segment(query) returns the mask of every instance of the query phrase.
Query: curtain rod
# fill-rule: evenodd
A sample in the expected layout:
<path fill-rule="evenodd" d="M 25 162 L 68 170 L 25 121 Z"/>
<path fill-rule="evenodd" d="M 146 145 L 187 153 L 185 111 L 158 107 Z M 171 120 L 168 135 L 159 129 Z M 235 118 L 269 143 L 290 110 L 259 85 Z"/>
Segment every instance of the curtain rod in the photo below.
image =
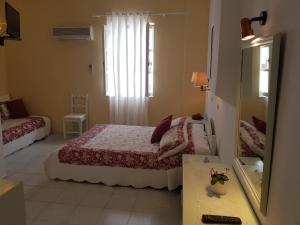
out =
<path fill-rule="evenodd" d="M 184 15 L 188 15 L 192 14 L 189 12 L 184 11 L 180 12 L 144 12 L 147 13 L 151 16 L 167 16 Z M 108 12 L 100 14 L 98 14 L 91 17 L 95 18 L 100 18 L 106 16 L 112 15 L 112 12 Z M 128 13 L 124 12 L 120 12 L 123 14 L 121 15 L 125 15 Z M 131 13 L 130 11 L 129 13 Z"/>

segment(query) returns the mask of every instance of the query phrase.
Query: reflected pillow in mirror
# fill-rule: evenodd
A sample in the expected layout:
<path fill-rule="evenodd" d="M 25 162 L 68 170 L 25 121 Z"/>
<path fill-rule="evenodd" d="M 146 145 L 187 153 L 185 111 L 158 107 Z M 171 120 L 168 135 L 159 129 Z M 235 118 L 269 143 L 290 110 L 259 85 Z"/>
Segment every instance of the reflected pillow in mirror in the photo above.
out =
<path fill-rule="evenodd" d="M 264 152 L 265 138 L 262 137 L 263 134 L 261 132 L 260 135 L 258 130 L 253 126 L 245 121 L 241 120 L 240 123 L 240 137 L 249 147 L 254 153 L 262 157 L 264 157 Z"/>
<path fill-rule="evenodd" d="M 266 134 L 266 122 L 254 116 L 252 116 L 253 123 L 256 129 L 264 134 Z"/>

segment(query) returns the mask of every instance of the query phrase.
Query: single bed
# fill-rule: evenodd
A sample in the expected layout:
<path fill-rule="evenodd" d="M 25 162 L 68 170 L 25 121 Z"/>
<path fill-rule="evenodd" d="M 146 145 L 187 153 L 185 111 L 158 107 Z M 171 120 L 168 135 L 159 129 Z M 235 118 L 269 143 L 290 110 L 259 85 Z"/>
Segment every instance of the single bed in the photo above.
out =
<path fill-rule="evenodd" d="M 41 116 L 29 116 L 31 117 L 16 119 L 11 119 L 5 120 L 2 124 L 2 131 L 3 147 L 4 155 L 6 156 L 31 144 L 38 140 L 40 140 L 48 136 L 50 132 L 50 122 L 49 118 Z"/>
<path fill-rule="evenodd" d="M 165 149 L 160 148 L 160 143 L 150 144 L 151 136 L 155 128 L 152 127 L 117 125 L 97 125 L 78 138 L 70 141 L 49 156 L 45 163 L 45 170 L 47 175 L 53 179 L 57 178 L 63 180 L 85 181 L 93 183 L 103 183 L 107 185 L 111 185 L 132 186 L 137 188 L 141 188 L 149 186 L 155 188 L 162 188 L 166 187 L 171 191 L 182 184 L 181 168 L 182 158 L 182 154 L 194 154 L 196 153 L 209 155 L 213 154 L 209 147 L 208 141 L 203 129 L 203 124 L 194 124 L 186 122 L 185 128 L 187 136 L 187 144 L 183 150 L 175 154 L 161 159 L 160 152 Z M 180 137 L 184 137 L 184 133 L 176 132 Z"/>
<path fill-rule="evenodd" d="M 6 156 L 25 147 L 26 147 L 38 140 L 40 140 L 50 135 L 50 119 L 46 117 L 42 116 L 29 116 L 22 99 L 11 99 L 9 95 L 7 94 L 0 97 L 0 106 L 1 124 L 2 134 L 3 148 L 4 156 Z M 13 101 L 18 103 L 22 102 L 22 106 L 21 109 L 19 104 L 18 107 L 11 111 L 9 110 L 7 104 Z M 26 116 L 12 117 L 11 113 L 20 115 L 20 110 L 24 113 L 26 110 Z"/>

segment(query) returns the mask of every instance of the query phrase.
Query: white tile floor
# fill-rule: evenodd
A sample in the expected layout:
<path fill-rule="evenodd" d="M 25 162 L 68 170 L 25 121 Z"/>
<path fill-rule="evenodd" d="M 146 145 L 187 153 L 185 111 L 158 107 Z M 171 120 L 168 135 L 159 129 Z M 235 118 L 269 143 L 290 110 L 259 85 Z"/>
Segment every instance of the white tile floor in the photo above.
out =
<path fill-rule="evenodd" d="M 167 190 L 143 189 L 136 189 L 128 187 L 110 187 L 99 184 L 93 184 L 69 182 L 49 180 L 44 174 L 43 161 L 47 158 L 48 154 L 56 149 L 65 142 L 61 137 L 52 135 L 45 140 L 36 143 L 6 158 L 8 179 L 22 181 L 24 182 L 24 188 L 26 204 L 27 218 L 27 225 L 177 225 L 181 224 L 181 217 L 180 196 L 179 191 L 169 192 Z"/>

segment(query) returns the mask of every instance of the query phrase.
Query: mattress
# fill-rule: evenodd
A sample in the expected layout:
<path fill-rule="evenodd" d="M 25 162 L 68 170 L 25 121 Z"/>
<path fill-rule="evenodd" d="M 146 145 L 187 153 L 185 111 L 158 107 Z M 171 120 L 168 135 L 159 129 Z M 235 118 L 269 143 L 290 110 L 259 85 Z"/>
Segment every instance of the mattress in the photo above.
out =
<path fill-rule="evenodd" d="M 46 137 L 50 134 L 50 122 L 49 118 L 41 116 L 32 116 L 27 118 L 15 119 L 10 119 L 6 120 L 2 125 L 2 130 L 3 146 L 4 154 L 5 156 L 10 154 L 29 145 L 38 140 L 40 140 Z"/>
<path fill-rule="evenodd" d="M 56 178 L 64 180 L 86 181 L 93 183 L 103 183 L 109 185 L 113 185 L 132 186 L 137 188 L 141 188 L 149 186 L 155 188 L 161 188 L 168 187 L 169 191 L 176 188 L 182 184 L 181 176 L 182 154 L 195 154 L 193 139 L 192 125 L 188 124 L 188 145 L 183 151 L 178 154 L 159 160 L 158 157 L 159 144 L 151 144 L 150 141 L 152 133 L 155 128 L 151 127 L 116 125 L 97 125 L 78 138 L 72 140 L 50 155 L 45 164 L 46 174 L 51 178 Z"/>

